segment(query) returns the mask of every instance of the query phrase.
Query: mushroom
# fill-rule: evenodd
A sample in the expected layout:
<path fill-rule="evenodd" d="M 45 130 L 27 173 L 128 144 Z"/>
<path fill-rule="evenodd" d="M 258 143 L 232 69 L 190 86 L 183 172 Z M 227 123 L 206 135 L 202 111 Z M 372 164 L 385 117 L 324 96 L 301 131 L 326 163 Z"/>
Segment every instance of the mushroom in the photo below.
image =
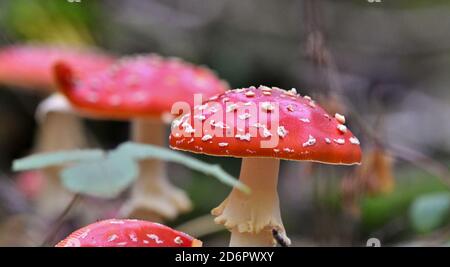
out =
<path fill-rule="evenodd" d="M 34 149 L 35 153 L 42 153 L 78 149 L 89 147 L 86 133 L 81 119 L 72 108 L 64 96 L 58 93 L 54 93 L 39 104 L 36 111 L 36 120 L 39 126 Z M 63 188 L 59 175 L 63 167 L 61 166 L 46 167 L 42 172 L 47 179 L 43 185 L 35 198 L 36 208 L 41 216 L 46 217 L 52 217 L 63 210 L 66 205 L 72 200 L 74 194 Z"/>
<path fill-rule="evenodd" d="M 300 97 L 294 89 L 287 91 L 273 87 L 260 86 L 228 91 L 203 103 L 201 110 L 194 108 L 190 114 L 184 114 L 173 122 L 172 133 L 169 138 L 170 148 L 216 156 L 227 156 L 243 158 L 239 180 L 251 188 L 251 194 L 246 194 L 234 188 L 228 197 L 216 208 L 211 211 L 216 217 L 214 222 L 222 224 L 231 231 L 230 246 L 270 246 L 275 245 L 271 230 L 275 230 L 289 242 L 281 219 L 277 187 L 280 159 L 350 165 L 359 163 L 361 159 L 361 152 L 358 139 L 344 126 L 342 118 L 335 118 L 329 115 L 309 97 Z M 186 127 L 194 127 L 195 133 L 185 131 Z M 200 115 L 202 120 L 197 120 Z"/>
<path fill-rule="evenodd" d="M 228 86 L 207 68 L 195 66 L 176 59 L 164 59 L 155 55 L 142 55 L 125 58 L 107 70 L 86 79 L 74 80 L 70 65 L 63 62 L 55 65 L 55 73 L 59 86 L 60 91 L 65 94 L 75 108 L 87 116 L 97 118 L 125 120 L 132 120 L 132 139 L 137 142 L 165 146 L 166 129 L 164 118 L 170 113 L 173 102 L 184 101 L 192 105 L 194 99 L 193 95 L 197 93 L 207 97 L 227 90 Z M 121 216 L 157 220 L 164 218 L 173 219 L 180 212 L 190 211 L 191 203 L 185 193 L 171 184 L 167 178 L 166 167 L 163 161 L 153 159 L 140 162 L 140 176 L 133 186 L 130 199 L 124 206 L 121 212 Z"/>
<path fill-rule="evenodd" d="M 173 229 L 158 223 L 132 219 L 108 219 L 91 224 L 80 229 L 72 233 L 66 238 L 58 243 L 55 247 L 202 247 L 202 242 L 182 232 Z"/>
<path fill-rule="evenodd" d="M 59 60 L 63 60 L 74 66 L 74 70 L 77 76 L 84 77 L 91 75 L 93 73 L 103 69 L 113 63 L 114 59 L 110 56 L 93 49 L 79 49 L 71 47 L 39 45 L 11 45 L 0 49 L 0 83 L 7 85 L 20 87 L 30 89 L 39 92 L 54 92 L 55 84 L 52 73 L 52 67 L 55 62 Z"/>
<path fill-rule="evenodd" d="M 0 49 L 0 83 L 9 86 L 14 86 L 47 95 L 55 90 L 55 84 L 52 71 L 53 64 L 58 60 L 64 60 L 76 66 L 74 72 L 79 77 L 85 77 L 107 67 L 114 61 L 113 57 L 94 50 L 79 49 L 66 47 L 59 47 L 40 45 L 14 45 Z M 80 148 L 87 145 L 82 124 L 78 116 L 74 114 L 68 102 L 59 94 L 53 94 L 41 103 L 38 108 L 37 113 L 39 131 L 34 149 L 37 152 L 47 152 Z M 44 217 L 51 216 L 60 211 L 71 199 L 71 195 L 62 188 L 59 178 L 59 168 L 48 168 L 42 171 L 47 179 L 36 197 L 38 213 Z"/>

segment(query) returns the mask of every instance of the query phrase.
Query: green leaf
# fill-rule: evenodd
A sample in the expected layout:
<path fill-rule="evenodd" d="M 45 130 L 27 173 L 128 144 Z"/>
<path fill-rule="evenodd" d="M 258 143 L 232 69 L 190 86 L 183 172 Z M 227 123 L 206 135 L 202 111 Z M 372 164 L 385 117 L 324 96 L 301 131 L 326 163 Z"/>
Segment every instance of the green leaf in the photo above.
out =
<path fill-rule="evenodd" d="M 413 226 L 415 230 L 421 233 L 426 233 L 436 229 L 444 224 L 450 213 L 450 193 L 436 193 L 422 196 L 416 199 L 412 205 L 410 209 L 410 216 Z"/>
<path fill-rule="evenodd" d="M 178 152 L 167 149 L 162 147 L 144 144 L 133 143 L 131 142 L 126 142 L 117 148 L 117 153 L 123 153 L 138 160 L 150 158 L 155 158 L 180 164 L 192 169 L 215 177 L 223 183 L 237 188 L 246 193 L 250 193 L 250 188 L 226 172 L 218 165 L 214 165 L 206 163 L 197 159 Z"/>
<path fill-rule="evenodd" d="M 104 155 L 104 151 L 97 149 L 90 150 L 85 150 L 65 151 L 46 153 L 42 153 L 29 156 L 25 157 L 21 159 L 14 160 L 12 169 L 15 171 L 21 171 L 35 169 L 43 168 L 52 166 L 64 164 L 77 161 L 87 161 L 101 159 Z"/>
<path fill-rule="evenodd" d="M 96 197 L 107 198 L 114 198 L 129 186 L 136 178 L 138 176 L 139 168 L 136 162 L 127 155 L 118 153 L 113 151 L 108 154 L 106 158 L 83 162 L 67 168 L 62 171 L 61 178 L 64 186 L 71 191 L 76 193 L 80 193 Z"/>

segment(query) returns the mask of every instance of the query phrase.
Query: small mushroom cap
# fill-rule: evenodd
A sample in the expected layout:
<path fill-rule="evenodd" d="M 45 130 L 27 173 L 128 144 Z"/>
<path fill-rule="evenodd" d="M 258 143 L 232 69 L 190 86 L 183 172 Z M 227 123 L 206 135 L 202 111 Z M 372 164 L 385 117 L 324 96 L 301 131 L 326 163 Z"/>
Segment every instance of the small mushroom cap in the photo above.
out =
<path fill-rule="evenodd" d="M 139 220 L 129 219 L 108 219 L 91 224 L 80 229 L 74 232 L 55 246 L 58 247 L 186 247 L 201 246 L 202 242 L 182 232 L 177 231 L 162 224 Z"/>
<path fill-rule="evenodd" d="M 0 84 L 4 84 L 8 85 L 34 89 L 40 89 L 48 91 L 52 91 L 55 86 L 52 70 L 54 63 L 59 60 L 63 60 L 74 66 L 74 73 L 80 77 L 84 77 L 105 68 L 114 62 L 114 58 L 108 55 L 92 50 L 71 49 L 67 47 L 58 47 L 31 45 L 14 45 L 6 47 L 0 49 Z"/>
<path fill-rule="evenodd" d="M 249 157 L 267 157 L 291 160 L 299 160 L 314 161 L 332 164 L 358 164 L 361 160 L 361 151 L 358 139 L 343 125 L 343 118 L 338 116 L 331 116 L 307 96 L 303 97 L 299 96 L 295 90 L 287 91 L 273 87 L 260 86 L 259 88 L 254 87 L 230 90 L 205 102 L 200 106 L 194 107 L 190 114 L 182 115 L 172 123 L 172 133 L 170 137 L 170 147 L 175 149 L 218 156 Z M 263 147 L 261 142 L 272 140 L 278 141 Z"/>
<path fill-rule="evenodd" d="M 222 81 L 211 71 L 204 67 L 195 66 L 174 58 L 164 59 L 155 55 L 143 55 L 123 59 L 109 69 L 91 77 L 74 82 L 70 65 L 62 62 L 55 65 L 54 70 L 60 89 L 67 97 L 74 107 L 93 117 L 104 117 L 114 119 L 128 119 L 136 117 L 155 117 L 160 118 L 163 114 L 171 112 L 172 105 L 179 101 L 184 101 L 190 104 L 194 102 L 194 94 L 201 94 L 206 97 L 223 92 L 229 88 L 226 83 Z"/>

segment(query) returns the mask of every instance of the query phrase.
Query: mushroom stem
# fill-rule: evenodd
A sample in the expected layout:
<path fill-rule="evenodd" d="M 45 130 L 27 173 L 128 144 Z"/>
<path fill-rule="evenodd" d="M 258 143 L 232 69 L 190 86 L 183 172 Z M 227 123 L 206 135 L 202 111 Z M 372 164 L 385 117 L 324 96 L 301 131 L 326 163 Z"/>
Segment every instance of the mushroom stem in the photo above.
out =
<path fill-rule="evenodd" d="M 70 113 L 54 111 L 49 111 L 42 119 L 39 126 L 39 131 L 35 150 L 38 152 L 52 152 L 64 150 L 79 149 L 87 146 L 87 141 L 83 129 L 82 121 L 75 115 Z M 42 170 L 46 178 L 43 188 L 36 199 L 37 205 L 37 209 L 40 215 L 45 216 L 53 216 L 66 206 L 72 198 L 72 194 L 63 187 L 60 180 L 59 175 L 62 167 L 50 167 Z"/>
<path fill-rule="evenodd" d="M 179 212 L 185 212 L 191 209 L 191 202 L 185 193 L 171 184 L 167 176 L 167 171 L 165 162 L 155 159 L 140 161 L 140 175 L 133 186 L 130 199 L 125 205 L 122 211 L 122 216 L 130 216 L 135 218 L 151 220 L 173 219 L 177 216 Z M 161 146 L 165 146 L 166 132 L 165 124 L 157 120 L 143 119 L 137 119 L 132 122 L 132 139 L 136 142 Z"/>
<path fill-rule="evenodd" d="M 279 201 L 277 189 L 278 175 L 280 160 L 269 158 L 243 158 L 241 168 L 240 181 L 249 186 L 252 190 L 251 194 L 246 194 L 234 188 L 228 197 L 217 208 L 213 209 L 212 214 L 216 216 L 215 223 L 223 223 L 231 232 L 230 246 L 274 246 L 275 244 L 272 233 L 272 229 L 277 229 L 283 236 L 285 232 L 280 213 Z"/>

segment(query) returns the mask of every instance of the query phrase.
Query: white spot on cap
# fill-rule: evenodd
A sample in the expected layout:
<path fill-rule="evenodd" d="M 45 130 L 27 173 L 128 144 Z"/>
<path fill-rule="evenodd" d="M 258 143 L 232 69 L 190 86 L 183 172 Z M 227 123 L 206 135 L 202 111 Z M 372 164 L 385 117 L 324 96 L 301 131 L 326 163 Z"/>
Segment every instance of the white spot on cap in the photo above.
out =
<path fill-rule="evenodd" d="M 198 110 L 204 110 L 208 107 L 208 103 L 206 103 L 206 104 L 198 106 Z"/>
<path fill-rule="evenodd" d="M 190 118 L 190 115 L 192 114 L 188 113 L 177 119 L 173 120 L 172 124 L 172 128 L 178 128 L 189 116 Z"/>
<path fill-rule="evenodd" d="M 213 106 L 211 107 L 210 107 L 208 111 L 212 113 L 216 113 L 218 111 L 217 107 Z"/>
<path fill-rule="evenodd" d="M 292 105 L 288 105 L 287 108 L 288 111 L 293 112 L 294 111 L 294 107 Z"/>
<path fill-rule="evenodd" d="M 255 124 L 251 125 L 252 127 L 259 128 L 265 128 L 265 125 L 264 125 L 260 123 L 253 123 Z"/>
<path fill-rule="evenodd" d="M 341 138 L 337 139 L 333 139 L 334 142 L 341 145 L 345 144 L 345 139 Z"/>
<path fill-rule="evenodd" d="M 278 135 L 283 138 L 288 134 L 288 132 L 285 128 L 284 126 L 279 126 L 277 130 Z"/>
<path fill-rule="evenodd" d="M 174 243 L 175 243 L 179 245 L 183 244 L 183 241 L 180 236 L 178 236 L 174 238 Z"/>
<path fill-rule="evenodd" d="M 340 132 L 345 133 L 347 132 L 347 127 L 346 126 L 342 124 L 338 124 L 337 127 L 337 128 Z"/>
<path fill-rule="evenodd" d="M 218 128 L 224 129 L 228 129 L 229 127 L 229 126 L 225 124 L 221 121 L 217 122 L 214 121 L 216 120 L 212 120 L 209 122 L 210 124 L 211 125 Z"/>
<path fill-rule="evenodd" d="M 338 113 L 337 112 L 334 116 L 337 121 L 342 124 L 345 124 L 346 121 L 345 116 Z"/>
<path fill-rule="evenodd" d="M 138 240 L 137 235 L 134 233 L 130 233 L 129 235 L 129 239 L 130 238 L 132 242 L 137 242 Z"/>
<path fill-rule="evenodd" d="M 274 110 L 274 106 L 269 102 L 262 102 L 261 105 L 262 109 L 267 112 L 273 111 Z"/>
<path fill-rule="evenodd" d="M 263 127 L 263 137 L 267 138 L 268 137 L 272 136 L 272 133 L 265 127 Z"/>
<path fill-rule="evenodd" d="M 285 92 L 286 94 L 292 96 L 297 96 L 297 90 L 294 88 L 290 89 L 292 90 L 286 91 Z"/>
<path fill-rule="evenodd" d="M 250 141 L 251 137 L 250 133 L 247 133 L 243 135 L 239 134 L 236 134 L 235 137 L 241 140 L 243 140 Z"/>
<path fill-rule="evenodd" d="M 255 92 L 252 91 L 248 91 L 244 94 L 248 97 L 252 97 L 255 96 Z"/>
<path fill-rule="evenodd" d="M 316 139 L 311 135 L 309 135 L 308 140 L 305 142 L 304 142 L 302 146 L 305 147 L 312 146 L 316 143 Z"/>
<path fill-rule="evenodd" d="M 282 149 L 286 152 L 291 153 L 295 151 L 292 149 L 286 148 Z"/>
<path fill-rule="evenodd" d="M 225 147 L 229 145 L 229 144 L 225 142 L 222 142 L 217 144 L 221 147 Z"/>
<path fill-rule="evenodd" d="M 107 242 L 111 242 L 117 239 L 119 237 L 117 236 L 119 235 L 113 234 L 109 236 L 107 240 Z"/>
<path fill-rule="evenodd" d="M 185 122 L 182 125 L 183 129 L 184 127 L 185 129 L 184 131 L 189 134 L 191 133 L 195 133 L 195 130 L 189 123 Z"/>
<path fill-rule="evenodd" d="M 298 119 L 301 121 L 307 123 L 308 123 L 311 121 L 307 118 L 300 118 L 302 119 Z"/>
<path fill-rule="evenodd" d="M 158 244 L 161 244 L 165 242 L 162 240 L 160 240 L 158 236 L 154 234 L 147 234 L 148 237 L 153 240 Z"/>
<path fill-rule="evenodd" d="M 208 134 L 207 134 L 203 136 L 201 140 L 205 142 L 212 139 L 213 138 L 212 135 Z"/>
<path fill-rule="evenodd" d="M 227 105 L 226 110 L 226 112 L 231 112 L 237 109 L 237 104 L 233 104 L 235 103 Z"/>
<path fill-rule="evenodd" d="M 202 121 L 206 119 L 206 116 L 202 114 L 197 114 L 199 115 L 195 115 L 194 118 L 199 120 Z"/>
<path fill-rule="evenodd" d="M 349 140 L 351 144 L 359 145 L 360 143 L 361 142 L 357 139 L 359 138 L 354 137 L 350 137 Z"/>
<path fill-rule="evenodd" d="M 331 142 L 331 139 L 329 138 L 325 138 L 325 142 L 328 144 L 332 143 Z"/>
<path fill-rule="evenodd" d="M 246 113 L 239 115 L 239 119 L 244 120 L 245 120 L 251 117 L 251 114 L 249 113 Z"/>

